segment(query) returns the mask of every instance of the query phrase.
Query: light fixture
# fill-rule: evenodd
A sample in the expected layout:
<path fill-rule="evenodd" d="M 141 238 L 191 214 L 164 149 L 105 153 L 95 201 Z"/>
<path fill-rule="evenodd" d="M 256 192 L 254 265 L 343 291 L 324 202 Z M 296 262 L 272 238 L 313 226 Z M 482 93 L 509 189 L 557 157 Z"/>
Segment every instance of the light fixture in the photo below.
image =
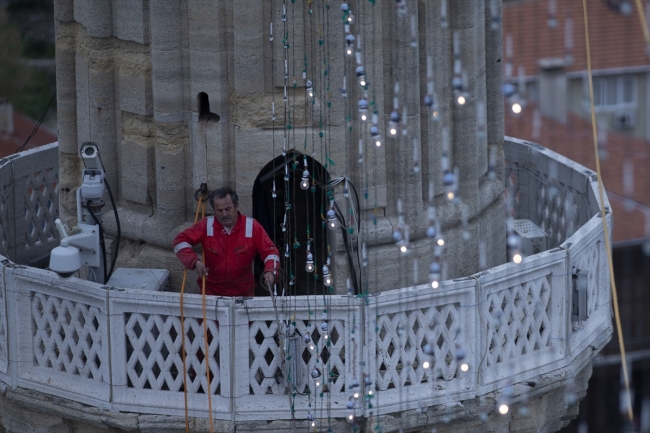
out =
<path fill-rule="evenodd" d="M 335 211 L 334 212 L 333 205 L 333 201 L 330 208 L 327 212 L 327 225 L 330 230 L 335 230 L 338 226 L 338 222 Z"/>
<path fill-rule="evenodd" d="M 307 190 L 309 187 L 309 172 L 305 167 L 305 171 L 304 169 L 302 177 L 300 184 L 300 188 L 303 190 Z"/>
<path fill-rule="evenodd" d="M 460 367 L 461 371 L 466 372 L 468 371 L 469 367 L 470 366 L 466 363 L 462 363 Z"/>
<path fill-rule="evenodd" d="M 312 253 L 308 250 L 307 255 L 306 265 L 305 267 L 306 271 L 310 273 L 314 272 L 315 267 Z"/>
<path fill-rule="evenodd" d="M 523 257 L 521 253 L 517 252 L 516 251 L 513 255 L 513 259 L 512 259 L 515 264 L 519 264 L 523 261 Z"/>
<path fill-rule="evenodd" d="M 321 377 L 321 373 L 319 369 L 316 367 L 312 370 L 311 375 L 311 376 L 313 379 L 317 379 Z"/>
<path fill-rule="evenodd" d="M 311 99 L 314 95 L 313 90 L 313 83 L 309 80 L 307 80 L 305 84 L 305 89 L 307 94 Z"/>
<path fill-rule="evenodd" d="M 346 45 L 346 54 L 350 57 L 353 53 L 353 47 L 355 39 L 354 35 L 349 34 L 345 37 Z"/>
<path fill-rule="evenodd" d="M 522 105 L 516 102 L 512 105 L 512 109 L 513 113 L 517 114 L 521 113 L 522 109 Z"/>
<path fill-rule="evenodd" d="M 509 410 L 509 406 L 506 404 L 504 403 L 500 405 L 498 411 L 499 409 L 499 413 L 503 415 L 507 414 Z"/>
<path fill-rule="evenodd" d="M 400 116 L 398 112 L 395 110 L 391 112 L 389 119 L 389 130 L 390 134 L 394 136 L 397 134 L 397 130 L 398 124 L 400 120 Z"/>
<path fill-rule="evenodd" d="M 332 279 L 330 274 L 328 265 L 327 264 L 323 266 L 322 270 L 323 278 L 323 282 L 325 286 L 330 287 L 332 284 Z M 328 262 L 329 264 L 329 259 Z"/>
<path fill-rule="evenodd" d="M 466 99 L 463 95 L 459 95 L 457 99 L 457 103 L 462 106 L 463 105 L 466 103 Z"/>
<path fill-rule="evenodd" d="M 435 261 L 433 262 L 432 262 L 429 268 L 429 279 L 431 283 L 431 287 L 436 290 L 439 286 L 439 282 L 441 277 L 441 266 L 439 262 Z"/>
<path fill-rule="evenodd" d="M 424 369 L 428 369 L 430 366 L 430 365 L 429 361 L 425 361 L 422 365 L 422 366 Z"/>
<path fill-rule="evenodd" d="M 444 246 L 445 244 L 445 243 L 444 239 L 440 238 L 437 240 L 437 244 L 440 246 Z"/>

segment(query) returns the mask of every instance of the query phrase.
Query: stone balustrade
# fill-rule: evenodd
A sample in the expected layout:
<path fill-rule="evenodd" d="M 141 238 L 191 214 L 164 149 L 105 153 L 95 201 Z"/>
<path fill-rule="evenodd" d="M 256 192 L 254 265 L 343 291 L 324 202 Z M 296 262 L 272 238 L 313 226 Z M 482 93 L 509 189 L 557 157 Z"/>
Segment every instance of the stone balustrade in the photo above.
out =
<path fill-rule="evenodd" d="M 24 153 L 1 166 L 3 251 L 0 267 L 0 379 L 8 390 L 29 390 L 89 406 L 114 415 L 112 424 L 128 430 L 132 419 L 126 413 L 165 415 L 180 421 L 185 415 L 183 361 L 185 353 L 188 415 L 201 420 L 208 417 L 208 392 L 211 396 L 212 418 L 223 425 L 297 419 L 304 427 L 310 411 L 320 426 L 327 426 L 327 419 L 366 418 L 404 428 L 430 425 L 435 415 L 451 414 L 474 400 L 492 405 L 484 411 L 494 416 L 495 404 L 505 399 L 516 405 L 549 388 L 539 378 L 551 376 L 565 381 L 584 369 L 611 336 L 611 295 L 596 177 L 593 172 L 538 145 L 508 138 L 505 142 L 507 193 L 512 195 L 514 217 L 530 219 L 549 233 L 551 249 L 525 258 L 521 264 L 507 263 L 474 275 L 445 282 L 435 291 L 428 284 L 359 297 L 337 296 L 238 299 L 211 297 L 205 300 L 205 317 L 200 295 L 184 295 L 185 346 L 183 351 L 179 294 L 108 287 L 75 278 L 63 279 L 51 271 L 15 264 L 30 251 L 42 255 L 42 250 L 30 244 L 34 232 L 51 234 L 35 241 L 51 247 L 56 244 L 49 228 L 54 213 L 33 222 L 25 241 L 5 243 L 15 214 L 29 221 L 29 203 L 39 203 L 34 215 L 56 203 L 56 167 L 38 166 L 29 161 L 44 161 L 40 152 L 55 154 L 56 144 Z M 587 320 L 572 321 L 573 275 L 579 270 L 587 273 Z M 44 186 L 24 181 L 7 182 L 4 173 L 8 164 L 13 166 L 13 179 L 34 178 Z M 204 345 L 204 319 L 208 326 L 208 357 Z M 5 199 L 24 190 L 26 198 L 9 201 Z M 479 419 L 478 412 L 465 408 L 466 418 Z M 347 405 L 356 390 L 360 396 L 351 410 Z M 412 414 L 396 424 L 395 413 Z M 205 359 L 209 359 L 210 381 L 206 380 Z M 30 200 L 38 190 L 43 199 Z"/>

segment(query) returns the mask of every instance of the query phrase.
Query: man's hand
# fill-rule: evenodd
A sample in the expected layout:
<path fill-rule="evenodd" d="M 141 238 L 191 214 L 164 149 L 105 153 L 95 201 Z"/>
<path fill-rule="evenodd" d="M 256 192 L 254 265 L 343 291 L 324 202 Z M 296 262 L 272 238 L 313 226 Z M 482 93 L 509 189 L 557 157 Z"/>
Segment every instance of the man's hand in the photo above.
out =
<path fill-rule="evenodd" d="M 273 272 L 268 271 L 264 273 L 263 278 L 266 285 L 269 290 L 273 287 L 275 280 L 275 278 Z"/>
<path fill-rule="evenodd" d="M 200 278 L 208 275 L 208 271 L 204 264 L 203 264 L 200 260 L 196 262 L 195 267 L 195 271 L 199 277 Z"/>

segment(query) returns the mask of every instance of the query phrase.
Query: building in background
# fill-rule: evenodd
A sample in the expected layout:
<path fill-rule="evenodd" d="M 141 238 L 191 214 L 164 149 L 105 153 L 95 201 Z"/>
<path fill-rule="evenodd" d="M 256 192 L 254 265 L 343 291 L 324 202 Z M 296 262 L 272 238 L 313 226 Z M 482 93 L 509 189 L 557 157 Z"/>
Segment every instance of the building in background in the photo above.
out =
<path fill-rule="evenodd" d="M 0 158 L 14 154 L 21 146 L 26 145 L 20 150 L 25 150 L 57 141 L 57 133 L 44 125 L 37 126 L 38 122 L 14 110 L 12 104 L 0 98 Z"/>
<path fill-rule="evenodd" d="M 650 411 L 650 320 L 643 306 L 650 302 L 650 159 L 650 65 L 639 14 L 631 1 L 600 0 L 588 2 L 588 15 L 595 111 L 602 176 L 616 219 L 613 229 L 614 264 L 623 332 L 634 397 L 637 432 Z M 504 1 L 503 16 L 504 56 L 504 75 L 506 84 L 505 134 L 537 142 L 594 170 L 596 166 L 588 86 L 587 63 L 582 2 L 532 1 Z M 612 408 L 619 408 L 619 398 L 621 370 L 618 340 L 615 336 L 595 363 L 589 394 L 582 402 L 579 417 L 565 431 L 576 431 L 582 422 L 590 432 L 622 431 L 623 418 L 611 417 Z M 648 15 L 648 3 L 644 2 L 644 17 Z"/>

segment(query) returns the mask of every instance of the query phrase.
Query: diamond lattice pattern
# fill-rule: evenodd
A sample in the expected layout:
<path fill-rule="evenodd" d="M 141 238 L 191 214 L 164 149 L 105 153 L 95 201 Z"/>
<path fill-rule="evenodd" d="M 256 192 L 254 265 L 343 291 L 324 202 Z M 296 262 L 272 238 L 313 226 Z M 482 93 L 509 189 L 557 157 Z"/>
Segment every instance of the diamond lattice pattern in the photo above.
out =
<path fill-rule="evenodd" d="M 488 295 L 485 305 L 484 324 L 488 334 L 488 349 L 486 355 L 487 367 L 494 366 L 500 363 L 520 358 L 544 350 L 549 344 L 551 330 L 549 317 L 550 295 L 550 275 L 541 277 Z"/>
<path fill-rule="evenodd" d="M 103 342 L 102 338 L 103 326 L 100 321 L 101 313 L 99 308 L 44 294 L 31 292 L 31 307 L 33 326 L 33 340 L 34 366 L 50 368 L 55 371 L 79 376 L 83 378 L 93 379 L 100 382 L 106 382 L 105 362 L 101 359 Z"/>
<path fill-rule="evenodd" d="M 456 361 L 454 354 L 456 347 L 455 337 L 460 326 L 459 307 L 457 303 L 447 305 L 383 315 L 378 318 L 377 323 L 376 351 L 378 370 L 376 389 L 383 390 L 404 386 L 414 385 L 426 382 L 431 383 L 438 379 L 451 380 L 455 377 Z M 428 343 L 434 354 L 426 355 L 424 349 Z M 429 368 L 424 368 L 423 364 L 426 360 L 430 364 Z"/>
<path fill-rule="evenodd" d="M 291 359 L 286 360 L 287 365 L 283 369 L 280 351 L 280 341 L 276 332 L 277 326 L 275 321 L 254 321 L 250 323 L 249 339 L 250 359 L 249 363 L 250 379 L 250 393 L 256 395 L 272 394 L 281 396 L 294 388 L 301 393 L 327 391 L 335 393 L 344 392 L 345 388 L 344 376 L 346 359 L 345 337 L 345 325 L 343 321 L 335 320 L 328 320 L 329 328 L 327 338 L 318 330 L 313 321 L 295 320 L 295 332 L 300 338 L 292 340 L 290 344 L 297 344 L 296 350 L 290 350 L 289 356 L 298 356 L 293 364 Z M 322 373 L 321 379 L 324 386 L 316 390 L 314 382 L 310 377 L 311 372 L 316 368 Z M 315 349 L 311 352 L 301 337 L 310 332 L 310 337 Z M 296 361 L 298 366 L 292 378 L 289 366 L 295 365 Z"/>
<path fill-rule="evenodd" d="M 127 340 L 127 374 L 129 387 L 139 389 L 150 389 L 160 391 L 183 392 L 183 373 L 181 326 L 180 317 L 150 314 L 131 313 L 125 315 L 125 329 Z M 201 319 L 186 317 L 184 321 L 185 331 L 185 341 L 188 393 L 204 393 L 208 389 L 205 362 L 205 346 L 203 321 Z M 210 364 L 210 389 L 212 394 L 220 394 L 219 341 L 219 329 L 218 322 L 208 320 L 208 348 Z"/>
<path fill-rule="evenodd" d="M 535 202 L 537 206 L 536 213 L 531 219 L 539 224 L 540 228 L 546 232 L 549 237 L 549 249 L 557 247 L 569 237 L 573 234 L 576 228 L 580 226 L 577 200 L 579 197 L 577 191 L 560 182 L 554 181 L 547 175 L 543 173 L 538 173 L 540 180 L 537 184 L 537 188 Z M 553 186 L 554 182 L 558 186 Z"/>
<path fill-rule="evenodd" d="M 48 169 L 33 174 L 26 179 L 25 188 L 25 224 L 28 229 L 25 234 L 26 247 L 33 247 L 51 240 L 59 238 L 54 222 L 58 215 L 58 171 L 55 169 Z"/>

